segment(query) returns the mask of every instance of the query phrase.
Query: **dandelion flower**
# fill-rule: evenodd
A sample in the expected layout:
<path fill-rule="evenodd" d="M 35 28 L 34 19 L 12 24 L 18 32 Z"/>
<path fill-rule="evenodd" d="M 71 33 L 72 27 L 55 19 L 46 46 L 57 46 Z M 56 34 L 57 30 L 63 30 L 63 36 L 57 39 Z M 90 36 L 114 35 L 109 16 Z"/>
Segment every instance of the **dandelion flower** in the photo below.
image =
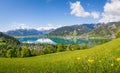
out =
<path fill-rule="evenodd" d="M 115 59 L 118 61 L 120 61 L 120 58 Z"/>
<path fill-rule="evenodd" d="M 111 64 L 112 68 L 114 65 L 115 64 Z"/>
<path fill-rule="evenodd" d="M 88 63 L 89 62 L 91 63 L 95 61 L 92 59 L 88 59 Z"/>
<path fill-rule="evenodd" d="M 77 57 L 77 60 L 80 60 L 80 57 Z"/>

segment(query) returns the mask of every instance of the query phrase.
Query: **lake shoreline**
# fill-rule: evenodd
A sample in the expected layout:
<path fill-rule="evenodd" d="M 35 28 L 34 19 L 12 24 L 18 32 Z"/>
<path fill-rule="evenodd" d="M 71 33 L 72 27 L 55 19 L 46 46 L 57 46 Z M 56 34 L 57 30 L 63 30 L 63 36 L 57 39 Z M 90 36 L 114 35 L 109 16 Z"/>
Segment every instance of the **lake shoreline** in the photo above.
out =
<path fill-rule="evenodd" d="M 53 37 L 21 37 L 17 38 L 20 42 L 25 43 L 33 43 L 38 44 L 36 43 L 49 44 L 82 44 L 95 43 L 102 42 L 104 40 L 109 41 L 107 40 L 111 40 L 112 39 L 100 38 L 85 38 L 71 37 L 73 38 L 69 37 L 57 37 L 53 36 L 55 37 L 51 36 Z"/>

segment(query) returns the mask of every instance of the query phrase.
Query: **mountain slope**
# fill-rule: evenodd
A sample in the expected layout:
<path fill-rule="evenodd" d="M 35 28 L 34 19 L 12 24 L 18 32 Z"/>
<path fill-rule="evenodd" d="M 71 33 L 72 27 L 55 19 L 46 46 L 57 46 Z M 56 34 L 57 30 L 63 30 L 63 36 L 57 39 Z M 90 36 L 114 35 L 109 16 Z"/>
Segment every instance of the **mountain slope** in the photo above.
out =
<path fill-rule="evenodd" d="M 89 35 L 89 37 L 115 37 L 113 36 L 120 28 L 120 22 L 110 22 L 108 23 L 101 23 L 93 24 L 89 24 L 75 25 L 62 27 L 55 30 L 49 33 L 48 35 L 55 36 L 73 36 L 74 35 L 74 31 L 75 31 L 77 36 L 79 36 L 84 37 Z"/>
<path fill-rule="evenodd" d="M 48 35 L 57 36 L 62 36 L 71 35 L 72 36 L 75 30 L 77 34 L 75 35 L 80 35 L 84 33 L 86 33 L 100 26 L 101 25 L 103 24 L 81 24 L 83 25 L 79 25 L 67 26 L 59 28 L 49 33 Z"/>
<path fill-rule="evenodd" d="M 34 57 L 28 58 L 18 58 L 14 59 L 4 58 L 0 58 L 0 72 L 3 73 L 119 73 L 120 71 L 120 53 L 120 39 L 115 39 L 110 42 L 88 49 L 85 50 L 69 51 L 58 53 L 51 54 Z"/>
<path fill-rule="evenodd" d="M 16 39 L 12 37 L 1 32 L 0 33 L 0 43 L 4 43 L 8 45 L 17 45 L 21 43 Z"/>
<path fill-rule="evenodd" d="M 90 37 L 114 37 L 114 36 L 116 33 L 117 32 L 120 30 L 120 23 L 115 23 L 111 24 L 107 24 L 99 27 L 95 29 L 88 33 Z"/>

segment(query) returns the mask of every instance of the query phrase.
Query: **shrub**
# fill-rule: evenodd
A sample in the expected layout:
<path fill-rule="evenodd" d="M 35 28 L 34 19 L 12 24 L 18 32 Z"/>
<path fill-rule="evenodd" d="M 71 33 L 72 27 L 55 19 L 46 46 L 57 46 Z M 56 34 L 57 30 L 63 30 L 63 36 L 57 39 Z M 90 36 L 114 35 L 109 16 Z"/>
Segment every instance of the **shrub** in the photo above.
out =
<path fill-rule="evenodd" d="M 16 53 L 17 57 L 21 57 L 21 52 L 22 48 L 21 47 L 17 49 L 16 48 Z"/>
<path fill-rule="evenodd" d="M 30 57 L 31 56 L 31 52 L 30 49 L 26 48 L 23 48 L 21 52 L 21 57 Z"/>
<path fill-rule="evenodd" d="M 81 45 L 80 49 L 87 49 L 89 47 L 85 44 L 83 45 Z"/>
<path fill-rule="evenodd" d="M 60 52 L 65 51 L 65 46 L 62 44 L 58 44 L 57 47 L 57 52 Z"/>
<path fill-rule="evenodd" d="M 9 49 L 8 51 L 7 49 L 6 57 L 11 58 L 13 57 L 13 49 Z"/>
<path fill-rule="evenodd" d="M 116 38 L 120 38 L 120 29 L 115 35 Z"/>
<path fill-rule="evenodd" d="M 73 44 L 75 45 L 72 45 L 72 50 L 79 50 L 80 48 L 81 47 L 77 44 Z"/>

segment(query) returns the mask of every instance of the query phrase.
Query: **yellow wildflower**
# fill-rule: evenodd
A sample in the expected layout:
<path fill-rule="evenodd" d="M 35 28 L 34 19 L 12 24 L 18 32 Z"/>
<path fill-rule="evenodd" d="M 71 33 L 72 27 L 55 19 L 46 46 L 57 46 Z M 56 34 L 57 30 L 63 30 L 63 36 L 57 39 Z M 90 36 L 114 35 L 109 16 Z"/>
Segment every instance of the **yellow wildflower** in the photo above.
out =
<path fill-rule="evenodd" d="M 111 64 L 112 68 L 114 65 L 115 64 Z"/>
<path fill-rule="evenodd" d="M 92 59 L 88 59 L 88 62 L 92 63 L 94 60 Z"/>
<path fill-rule="evenodd" d="M 77 57 L 77 60 L 80 60 L 80 57 Z"/>
<path fill-rule="evenodd" d="M 120 58 L 115 59 L 118 61 L 120 61 Z"/>

